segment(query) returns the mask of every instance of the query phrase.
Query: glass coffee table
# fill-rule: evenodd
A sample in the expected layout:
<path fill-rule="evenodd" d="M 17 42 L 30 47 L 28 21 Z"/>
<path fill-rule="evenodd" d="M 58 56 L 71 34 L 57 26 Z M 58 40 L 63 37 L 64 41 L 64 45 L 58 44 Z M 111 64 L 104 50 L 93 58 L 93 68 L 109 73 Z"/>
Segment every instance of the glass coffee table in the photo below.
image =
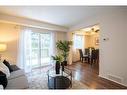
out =
<path fill-rule="evenodd" d="M 72 71 L 67 68 L 63 69 L 65 70 L 63 72 L 60 68 L 60 74 L 56 74 L 55 69 L 55 67 L 53 67 L 49 70 L 48 71 L 47 73 L 48 77 L 48 88 L 51 89 L 67 89 L 72 87 Z"/>

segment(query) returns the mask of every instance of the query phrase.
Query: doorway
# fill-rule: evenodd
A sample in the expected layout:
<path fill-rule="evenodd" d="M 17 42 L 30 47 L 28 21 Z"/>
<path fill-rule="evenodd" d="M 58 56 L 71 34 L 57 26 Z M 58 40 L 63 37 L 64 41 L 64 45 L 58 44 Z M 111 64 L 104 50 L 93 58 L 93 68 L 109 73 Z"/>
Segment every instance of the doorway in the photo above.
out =
<path fill-rule="evenodd" d="M 99 40 L 100 36 L 99 38 L 100 33 L 100 29 L 99 25 L 94 25 L 92 26 L 78 30 L 73 32 L 73 39 L 74 43 L 73 48 L 73 62 L 81 61 L 80 62 L 82 63 L 91 65 L 91 68 L 92 66 L 94 70 L 94 68 L 97 69 L 97 70 L 99 74 Z M 82 58 L 81 53 L 81 49 L 82 51 L 83 56 L 88 55 L 89 61 L 85 60 L 85 62 L 84 62 L 80 59 Z M 80 49 L 80 53 L 79 51 Z"/>

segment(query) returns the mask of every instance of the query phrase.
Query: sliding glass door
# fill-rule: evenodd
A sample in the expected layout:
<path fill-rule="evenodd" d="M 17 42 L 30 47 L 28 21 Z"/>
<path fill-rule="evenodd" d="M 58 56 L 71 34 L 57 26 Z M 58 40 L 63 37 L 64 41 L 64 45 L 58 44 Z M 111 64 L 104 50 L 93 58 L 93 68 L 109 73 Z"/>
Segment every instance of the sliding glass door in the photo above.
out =
<path fill-rule="evenodd" d="M 51 34 L 50 33 L 46 33 L 44 34 L 40 34 L 40 46 L 41 44 L 40 49 L 40 54 L 41 52 L 40 56 L 41 60 L 40 59 L 41 63 L 41 66 L 44 66 L 49 65 L 50 61 L 50 54 L 51 50 L 50 52 L 51 40 Z"/>
<path fill-rule="evenodd" d="M 39 60 L 40 58 L 40 53 L 39 49 L 40 51 L 39 38 L 39 33 L 31 33 L 31 45 L 30 43 L 31 47 L 31 57 L 30 61 L 31 59 L 31 64 L 30 64 L 32 68 L 40 67 L 41 65 Z"/>
<path fill-rule="evenodd" d="M 25 62 L 29 64 L 27 65 L 31 65 L 27 67 L 31 67 L 31 69 L 37 68 L 40 67 L 49 65 L 50 61 L 50 53 L 51 39 L 51 34 L 49 33 L 41 33 L 31 32 L 29 36 L 30 36 L 30 39 L 29 44 L 25 45 L 29 47 L 27 48 L 26 46 L 27 50 L 27 55 L 25 56 L 31 56 L 27 58 L 27 62 Z M 26 40 L 27 42 L 27 37 Z"/>

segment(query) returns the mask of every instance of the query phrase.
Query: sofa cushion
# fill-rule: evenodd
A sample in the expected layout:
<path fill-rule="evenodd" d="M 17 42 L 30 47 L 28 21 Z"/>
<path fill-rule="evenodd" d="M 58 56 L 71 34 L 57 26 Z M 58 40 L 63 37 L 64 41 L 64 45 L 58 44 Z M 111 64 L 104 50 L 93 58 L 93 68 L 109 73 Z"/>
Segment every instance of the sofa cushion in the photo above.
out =
<path fill-rule="evenodd" d="M 3 89 L 4 89 L 2 84 L 1 86 L 0 84 L 0 90 Z"/>
<path fill-rule="evenodd" d="M 7 79 L 10 75 L 10 72 L 7 66 L 0 60 L 0 71 L 1 71 L 5 74 L 6 74 Z"/>
<path fill-rule="evenodd" d="M 28 81 L 26 76 L 24 75 L 10 80 L 8 80 L 8 84 L 6 88 L 7 89 L 23 89 L 28 88 Z"/>
<path fill-rule="evenodd" d="M 12 70 L 13 71 L 9 62 L 5 60 L 3 62 L 8 68 L 11 74 Z"/>
<path fill-rule="evenodd" d="M 8 77 L 8 80 L 12 79 L 25 75 L 24 71 L 20 69 L 21 70 L 18 70 L 11 72 L 10 77 Z"/>
<path fill-rule="evenodd" d="M 14 71 L 21 69 L 19 67 L 15 65 L 11 65 L 11 69 Z"/>

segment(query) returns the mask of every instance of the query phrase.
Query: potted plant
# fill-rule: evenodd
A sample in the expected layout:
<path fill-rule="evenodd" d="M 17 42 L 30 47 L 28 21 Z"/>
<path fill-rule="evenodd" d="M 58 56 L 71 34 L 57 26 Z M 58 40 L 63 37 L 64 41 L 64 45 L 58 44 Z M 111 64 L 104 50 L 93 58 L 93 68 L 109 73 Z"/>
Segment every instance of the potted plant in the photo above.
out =
<path fill-rule="evenodd" d="M 55 55 L 57 56 L 52 56 L 53 60 L 57 61 L 56 62 L 55 66 L 56 74 L 59 74 L 60 72 L 60 65 L 63 60 L 63 57 L 59 55 Z"/>
<path fill-rule="evenodd" d="M 69 54 L 70 48 L 72 44 L 72 41 L 65 41 L 67 40 L 63 41 L 61 41 L 61 40 L 56 43 L 57 48 L 61 53 L 62 57 L 63 55 L 64 61 L 61 63 L 65 66 L 67 66 L 67 58 Z"/>

